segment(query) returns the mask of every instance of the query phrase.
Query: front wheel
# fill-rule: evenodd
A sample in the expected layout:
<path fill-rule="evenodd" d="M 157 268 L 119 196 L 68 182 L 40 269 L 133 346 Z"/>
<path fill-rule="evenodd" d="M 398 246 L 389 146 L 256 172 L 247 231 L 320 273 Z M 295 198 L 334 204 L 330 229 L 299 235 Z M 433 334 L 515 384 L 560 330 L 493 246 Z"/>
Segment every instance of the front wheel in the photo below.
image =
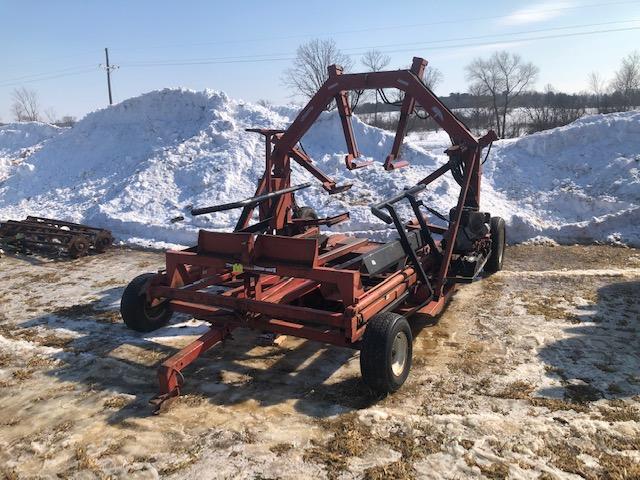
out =
<path fill-rule="evenodd" d="M 411 367 L 412 359 L 412 334 L 409 324 L 403 316 L 390 312 L 376 314 L 368 323 L 362 341 L 362 346 L 360 356 L 360 365 L 363 381 L 376 393 L 385 394 L 397 391 L 403 385 L 407 378 Z"/>
<path fill-rule="evenodd" d="M 485 265 L 485 270 L 490 273 L 494 273 L 502 270 L 506 238 L 505 223 L 501 217 L 492 217 L 490 221 L 491 253 Z"/>
<path fill-rule="evenodd" d="M 120 310 L 124 323 L 130 328 L 139 332 L 151 332 L 167 324 L 172 316 L 172 312 L 168 307 L 166 302 L 153 306 L 148 303 L 144 288 L 150 279 L 156 275 L 148 273 L 139 276 L 133 279 L 124 290 L 121 300 Z"/>

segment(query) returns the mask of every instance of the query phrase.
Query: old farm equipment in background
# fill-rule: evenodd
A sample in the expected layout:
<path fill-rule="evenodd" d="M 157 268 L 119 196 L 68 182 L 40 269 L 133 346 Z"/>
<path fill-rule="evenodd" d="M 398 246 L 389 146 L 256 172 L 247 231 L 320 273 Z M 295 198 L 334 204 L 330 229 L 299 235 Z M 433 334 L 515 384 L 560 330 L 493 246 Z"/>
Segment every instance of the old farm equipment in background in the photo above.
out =
<path fill-rule="evenodd" d="M 441 312 L 458 283 L 472 281 L 482 270 L 495 271 L 501 268 L 505 234 L 503 220 L 480 211 L 481 150 L 497 138 L 493 131 L 477 139 L 421 81 L 427 61 L 415 57 L 411 69 L 361 74 L 343 74 L 340 67 L 330 66 L 328 79 L 286 130 L 250 130 L 265 136 L 265 170 L 253 198 L 225 205 L 194 209 L 193 216 L 242 207 L 234 232 L 223 233 L 200 230 L 197 246 L 178 251 L 166 251 L 166 270 L 136 277 L 124 291 L 120 309 L 127 326 L 146 333 L 166 324 L 174 311 L 187 313 L 212 324 L 209 331 L 159 366 L 160 393 L 151 401 L 159 412 L 181 391 L 183 380 L 181 371 L 201 354 L 223 340 L 233 329 L 241 327 L 294 336 L 345 347 L 359 348 L 362 379 L 374 392 L 385 393 L 396 391 L 406 380 L 411 365 L 412 333 L 407 318 L 414 314 L 434 316 Z M 310 184 L 291 186 L 292 164 L 297 164 L 317 178 L 329 195 L 347 190 L 351 185 L 339 185 L 319 170 L 298 143 L 329 103 L 336 101 L 347 146 L 346 168 L 363 168 L 351 123 L 348 91 L 397 88 L 405 93 L 394 144 L 383 166 L 389 171 L 408 165 L 399 155 L 409 116 L 420 107 L 451 136 L 452 146 L 446 150 L 449 161 L 409 189 L 370 208 L 380 220 L 395 227 L 399 239 L 385 243 L 343 234 L 328 235 L 320 232 L 319 225 L 329 226 L 348 219 L 348 213 L 320 219 L 312 209 L 297 205 L 294 193 Z M 458 201 L 451 209 L 446 227 L 430 223 L 425 212 L 437 213 L 418 197 L 434 180 L 450 172 L 460 186 Z M 411 218 L 402 218 L 398 206 L 402 201 L 410 207 Z"/>
<path fill-rule="evenodd" d="M 92 251 L 99 253 L 103 252 L 113 244 L 113 238 L 110 231 L 85 225 L 47 218 L 28 216 L 25 220 L 21 221 L 10 220 L 0 223 L 0 238 L 4 244 L 16 250 L 28 251 L 33 250 L 43 250 L 60 254 L 66 254 L 72 258 L 77 258 L 85 255 Z"/>

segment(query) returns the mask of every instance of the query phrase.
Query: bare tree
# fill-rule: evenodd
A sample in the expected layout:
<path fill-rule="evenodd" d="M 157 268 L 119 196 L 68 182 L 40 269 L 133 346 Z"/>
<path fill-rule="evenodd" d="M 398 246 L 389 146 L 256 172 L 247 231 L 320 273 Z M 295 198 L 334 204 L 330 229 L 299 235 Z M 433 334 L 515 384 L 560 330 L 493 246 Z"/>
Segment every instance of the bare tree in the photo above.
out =
<path fill-rule="evenodd" d="M 434 89 L 442 80 L 444 76 L 440 70 L 434 67 L 427 66 L 424 71 L 421 80 L 429 89 Z M 393 104 L 398 107 L 402 105 L 405 97 L 405 92 L 398 89 L 394 89 L 391 95 L 392 101 Z M 421 116 L 414 110 L 417 115 L 408 121 L 406 133 L 414 129 L 427 118 L 422 116 Z M 432 120 L 426 120 L 434 125 L 436 132 L 438 129 L 438 124 Z M 415 108 L 421 108 L 417 104 Z"/>
<path fill-rule="evenodd" d="M 428 65 L 425 69 L 421 80 L 428 88 L 432 90 L 436 88 L 436 86 L 440 84 L 444 77 L 442 73 L 438 68 L 432 67 Z M 404 92 L 396 89 L 396 93 L 393 98 L 395 103 L 401 104 L 404 99 Z"/>
<path fill-rule="evenodd" d="M 622 60 L 622 64 L 620 68 L 615 74 L 611 84 L 612 89 L 621 94 L 630 102 L 632 94 L 640 89 L 640 51 L 634 51 Z M 628 106 L 633 106 L 629 104 Z"/>
<path fill-rule="evenodd" d="M 38 96 L 36 91 L 25 88 L 27 87 L 22 87 L 13 91 L 12 96 L 13 100 L 12 109 L 14 116 L 17 121 L 38 121 L 40 118 L 40 108 Z"/>
<path fill-rule="evenodd" d="M 491 115 L 489 112 L 489 104 L 487 101 L 487 96 L 482 94 L 483 89 L 476 84 L 472 84 L 469 89 L 469 94 L 471 98 L 471 107 L 467 121 L 471 129 L 472 128 L 479 132 L 481 129 L 485 129 L 487 125 L 491 125 Z"/>
<path fill-rule="evenodd" d="M 602 96 L 605 92 L 606 88 L 606 83 L 603 77 L 598 73 L 598 72 L 594 71 L 589 74 L 588 78 L 588 82 L 589 90 L 594 96 L 596 101 L 596 106 L 599 113 L 600 109 L 600 104 Z"/>
<path fill-rule="evenodd" d="M 431 90 L 435 89 L 437 85 L 439 85 L 443 79 L 444 76 L 440 70 L 434 67 L 427 65 L 423 74 L 422 80 L 425 85 Z M 439 131 L 439 124 L 431 119 L 430 122 L 434 125 L 435 131 Z M 413 129 L 413 125 L 407 130 Z M 419 116 L 416 120 L 420 120 Z"/>
<path fill-rule="evenodd" d="M 362 63 L 368 71 L 372 72 L 376 72 L 384 70 L 389 64 L 392 59 L 388 56 L 377 50 L 373 49 L 364 53 L 364 54 L 361 60 Z"/>
<path fill-rule="evenodd" d="M 528 132 L 531 133 L 569 124 L 584 115 L 586 111 L 584 97 L 580 95 L 569 95 L 556 91 L 551 84 L 547 84 L 545 88 L 544 92 L 534 94 L 530 100 L 530 104 L 524 110 L 525 114 L 528 118 L 526 125 Z"/>
<path fill-rule="evenodd" d="M 381 71 L 389 65 L 391 58 L 376 49 L 366 51 L 361 60 L 362 63 L 368 71 L 373 72 Z M 375 103 L 374 112 L 374 125 L 378 126 L 378 116 L 379 94 L 377 89 L 374 92 Z"/>
<path fill-rule="evenodd" d="M 64 115 L 58 122 L 58 126 L 69 127 L 73 126 L 77 121 L 76 117 L 68 115 Z"/>
<path fill-rule="evenodd" d="M 328 67 L 333 64 L 341 65 L 346 72 L 351 68 L 352 64 L 350 57 L 342 53 L 338 48 L 334 40 L 330 39 L 324 40 L 318 39 L 314 39 L 299 46 L 292 66 L 285 71 L 283 78 L 284 85 L 293 89 L 296 94 L 300 94 L 308 98 L 312 97 L 328 78 Z"/>
<path fill-rule="evenodd" d="M 424 73 L 423 78 L 423 82 L 428 88 L 432 90 L 436 88 L 442 81 L 444 76 L 440 70 L 434 67 L 427 66 Z"/>
<path fill-rule="evenodd" d="M 44 112 L 44 117 L 46 118 L 47 122 L 51 124 L 55 124 L 58 120 L 58 117 L 56 112 L 54 108 L 52 107 L 48 107 Z"/>
<path fill-rule="evenodd" d="M 531 63 L 525 63 L 519 55 L 510 53 L 506 51 L 495 52 L 489 59 L 476 58 L 466 68 L 468 81 L 472 82 L 472 86 L 484 95 L 488 95 L 492 100 L 492 109 L 494 116 L 498 135 L 504 137 L 506 133 L 507 114 L 511 110 L 511 106 L 514 99 L 534 83 L 539 72 L 538 68 Z"/>

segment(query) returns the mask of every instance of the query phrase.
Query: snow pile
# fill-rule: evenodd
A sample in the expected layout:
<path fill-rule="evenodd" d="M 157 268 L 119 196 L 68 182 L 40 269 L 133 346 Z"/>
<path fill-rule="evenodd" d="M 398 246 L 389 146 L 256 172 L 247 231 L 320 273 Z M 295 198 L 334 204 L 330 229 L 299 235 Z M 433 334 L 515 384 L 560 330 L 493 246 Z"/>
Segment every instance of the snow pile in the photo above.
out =
<path fill-rule="evenodd" d="M 564 242 L 610 241 L 608 242 L 640 245 L 640 111 L 583 117 L 570 125 L 513 140 L 502 141 L 485 173 L 487 179 L 517 210 L 512 212 L 510 226 L 511 240 L 522 241 L 537 235 Z"/>
<path fill-rule="evenodd" d="M 41 140 L 25 125 L 8 129 L 28 133 L 35 142 L 20 144 L 18 134 L 0 136 L 0 162 L 5 162 L 5 181 L 0 184 L 0 219 L 23 217 L 28 214 L 53 216 L 109 228 L 123 241 L 158 246 L 193 243 L 199 228 L 227 230 L 233 226 L 239 210 L 192 218 L 188 213 L 191 206 L 205 206 L 251 197 L 264 167 L 264 141 L 260 135 L 243 131 L 248 127 L 285 128 L 298 111 L 290 106 L 267 108 L 231 99 L 221 92 L 168 89 L 133 98 L 115 106 L 89 114 L 72 129 L 40 129 Z M 483 209 L 507 218 L 511 242 L 542 236 L 564 242 L 583 241 L 613 241 L 640 245 L 639 210 L 640 112 L 589 117 L 562 128 L 524 138 L 496 143 L 488 163 L 483 188 Z M 363 155 L 376 161 L 371 167 L 350 172 L 344 167 L 345 146 L 339 121 L 335 113 L 325 113 L 301 142 L 316 165 L 339 183 L 354 183 L 351 191 L 329 197 L 315 181 L 313 187 L 297 193 L 298 204 L 312 206 L 323 216 L 348 210 L 352 219 L 333 230 L 372 233 L 380 237 L 388 236 L 390 230 L 370 213 L 368 206 L 418 181 L 447 160 L 443 152 L 450 142 L 444 132 L 409 137 L 402 154 L 412 166 L 393 172 L 384 171 L 382 164 L 392 145 L 393 135 L 354 119 L 354 130 Z M 433 185 L 424 195 L 425 203 L 445 213 L 455 202 L 459 188 L 449 175 Z M 294 184 L 312 179 L 308 173 L 294 165 Z M 33 153 L 20 160 L 20 151 L 29 145 Z M 177 216 L 185 216 L 183 221 L 171 222 Z"/>
<path fill-rule="evenodd" d="M 32 153 L 43 142 L 61 133 L 64 129 L 48 124 L 37 122 L 26 122 L 22 123 L 12 123 L 0 126 L 0 181 L 7 177 L 13 166 L 18 165 L 21 161 Z"/>
<path fill-rule="evenodd" d="M 88 223 L 111 229 L 117 236 L 126 241 L 189 243 L 193 241 L 198 227 L 223 228 L 229 223 L 228 218 L 200 219 L 198 225 L 193 225 L 190 218 L 183 224 L 171 224 L 170 219 L 187 213 L 189 206 L 226 201 L 252 195 L 261 164 L 255 161 L 263 154 L 264 147 L 258 135 L 244 132 L 244 127 L 284 127 L 290 119 L 260 106 L 247 105 L 231 100 L 223 93 L 207 91 L 163 90 L 130 99 L 115 106 L 89 114 L 73 128 L 48 141 L 41 149 L 28 158 L 29 168 L 18 168 L 0 189 L 0 218 L 19 217 L 34 213 Z"/>

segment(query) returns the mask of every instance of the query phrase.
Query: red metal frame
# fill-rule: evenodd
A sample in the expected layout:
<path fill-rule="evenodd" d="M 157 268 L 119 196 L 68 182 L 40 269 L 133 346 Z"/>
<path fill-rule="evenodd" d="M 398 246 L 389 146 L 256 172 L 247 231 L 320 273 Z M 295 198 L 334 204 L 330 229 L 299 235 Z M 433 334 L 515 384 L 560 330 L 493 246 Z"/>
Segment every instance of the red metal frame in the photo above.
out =
<path fill-rule="evenodd" d="M 360 90 L 397 88 L 405 93 L 393 147 L 384 165 L 388 171 L 408 165 L 400 156 L 408 118 L 418 104 L 451 136 L 454 145 L 446 152 L 464 165 L 464 173 L 455 216 L 448 229 L 428 224 L 430 233 L 448 234 L 446 245 L 437 242 L 421 247 L 417 254 L 423 268 L 430 276 L 429 286 L 420 281 L 414 265 L 408 264 L 401 268 L 376 275 L 364 275 L 359 271 L 358 257 L 381 247 L 379 243 L 338 234 L 324 240 L 319 234 L 318 224 L 330 224 L 346 219 L 347 213 L 330 219 L 304 220 L 293 218 L 297 207 L 292 191 L 258 204 L 258 223 L 251 224 L 255 205 L 244 208 L 233 233 L 199 232 L 198 246 L 183 250 L 166 252 L 166 270 L 158 274 L 145 288 L 149 303 L 168 302 L 172 309 L 209 321 L 212 325 L 211 330 L 164 363 L 159 370 L 160 393 L 155 402 L 159 408 L 180 392 L 181 371 L 207 349 L 222 341 L 235 327 L 246 327 L 301 337 L 341 346 L 358 347 L 368 321 L 379 312 L 391 309 L 406 315 L 418 312 L 433 316 L 441 312 L 456 285 L 447 279 L 463 207 L 479 208 L 480 199 L 481 149 L 497 138 L 492 131 L 477 139 L 421 81 L 427 61 L 415 57 L 411 69 L 361 74 L 344 74 L 339 66 L 330 66 L 328 79 L 286 130 L 249 130 L 265 136 L 265 170 L 256 190 L 256 196 L 291 187 L 291 160 L 314 175 L 330 195 L 348 189 L 350 185 L 340 186 L 317 168 L 297 144 L 327 106 L 336 100 L 347 148 L 346 167 L 350 169 L 366 166 L 369 162 L 355 162 L 360 155 L 354 135 L 347 92 Z M 419 182 L 427 186 L 450 170 L 450 162 Z M 407 228 L 421 228 L 415 219 Z"/>

